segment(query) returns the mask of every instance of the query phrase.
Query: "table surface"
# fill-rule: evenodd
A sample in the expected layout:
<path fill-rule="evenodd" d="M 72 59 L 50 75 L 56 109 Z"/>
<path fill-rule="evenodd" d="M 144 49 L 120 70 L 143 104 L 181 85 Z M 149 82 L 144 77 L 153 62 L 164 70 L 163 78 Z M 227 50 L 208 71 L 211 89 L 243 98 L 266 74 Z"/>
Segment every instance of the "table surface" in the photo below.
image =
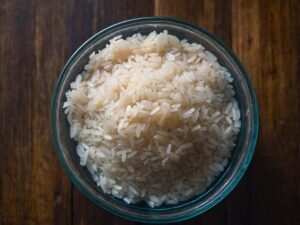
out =
<path fill-rule="evenodd" d="M 205 213 L 192 219 L 182 222 L 182 224 L 228 225 L 273 224 L 300 224 L 300 122 L 299 118 L 300 108 L 300 5 L 298 1 L 238 0 L 155 0 L 140 1 L 136 0 L 66 0 L 0 0 L 0 135 L 1 139 L 0 156 L 0 224 L 75 224 L 117 224 L 121 225 L 139 224 L 116 217 L 94 205 L 74 187 L 59 164 L 51 144 L 49 114 L 51 95 L 55 82 L 62 67 L 71 54 L 86 40 L 98 31 L 112 24 L 129 18 L 155 15 L 185 19 L 209 30 L 225 41 L 240 58 L 248 70 L 255 87 L 258 99 L 260 112 L 260 123 L 259 138 L 254 158 L 244 177 L 232 193 L 219 204 Z"/>

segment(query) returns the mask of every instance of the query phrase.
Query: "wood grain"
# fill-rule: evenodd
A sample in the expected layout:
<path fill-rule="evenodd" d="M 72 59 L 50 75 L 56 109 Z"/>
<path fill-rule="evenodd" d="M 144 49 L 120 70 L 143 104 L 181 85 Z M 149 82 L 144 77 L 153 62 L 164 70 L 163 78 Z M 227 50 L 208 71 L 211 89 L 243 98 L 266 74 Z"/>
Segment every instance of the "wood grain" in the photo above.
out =
<path fill-rule="evenodd" d="M 129 18 L 155 15 L 185 19 L 207 29 L 219 37 L 234 50 L 248 70 L 258 97 L 260 116 L 260 134 L 255 156 L 246 174 L 232 193 L 218 205 L 202 215 L 177 224 L 187 224 L 254 225 L 258 224 L 271 225 L 283 224 L 296 225 L 300 220 L 300 122 L 298 118 L 300 111 L 300 14 L 300 3 L 295 0 L 255 0 L 251 1 L 245 0 L 148 0 L 144 1 L 132 0 L 69 0 L 65 1 L 27 0 L 0 0 L 0 139 L 2 144 L 0 148 L 0 224 L 75 224 L 94 224 L 135 225 L 140 224 L 116 217 L 94 205 L 72 185 L 59 164 L 52 147 L 50 135 L 49 112 L 51 93 L 60 70 L 70 55 L 87 39 L 98 31 L 112 24 Z"/>
<path fill-rule="evenodd" d="M 30 173 L 32 177 L 32 189 L 28 194 L 33 205 L 31 212 L 31 217 L 36 218 L 43 217 L 42 224 L 71 224 L 71 211 L 70 207 L 71 197 L 71 184 L 62 170 L 53 151 L 51 144 L 49 120 L 49 108 L 51 96 L 56 79 L 62 66 L 65 62 L 71 52 L 71 40 L 72 35 L 69 28 L 72 23 L 72 18 L 71 9 L 74 3 L 71 1 L 54 1 L 49 4 L 47 0 L 41 1 L 35 2 L 35 53 L 36 65 L 34 79 L 34 106 L 32 114 L 34 118 L 33 125 L 33 149 L 35 149 L 32 156 L 35 159 Z"/>
<path fill-rule="evenodd" d="M 0 5 L 0 63 L 1 61 L 0 70 L 1 78 L 0 85 L 1 109 L 0 113 L 1 119 L 0 121 L 1 125 L 0 133 L 1 141 L 1 158 L 0 169 L 1 173 L 0 186 L 0 202 L 1 206 L 0 213 L 1 222 L 3 225 L 6 221 L 14 225 L 21 218 L 33 219 L 26 216 L 28 208 L 27 198 L 26 194 L 30 188 L 30 181 L 27 176 L 30 172 L 32 160 L 32 134 L 33 125 L 32 123 L 33 117 L 31 116 L 32 112 L 33 99 L 31 98 L 34 78 L 31 74 L 34 73 L 35 68 L 34 41 L 34 5 L 30 4 L 19 6 L 17 1 L 7 1 Z M 30 33 L 26 36 L 23 35 L 26 30 L 25 26 Z M 27 66 L 22 65 L 25 57 Z M 21 108 L 23 109 L 20 115 Z"/>
<path fill-rule="evenodd" d="M 260 108 L 260 136 L 253 164 L 251 210 L 252 224 L 295 224 L 299 222 L 300 198 L 299 173 L 300 169 L 299 158 L 299 121 L 297 117 L 299 113 L 299 52 L 299 24 L 300 18 L 296 13 L 300 5 L 294 1 L 237 1 L 233 16 L 233 47 L 248 69 L 256 89 Z"/>
<path fill-rule="evenodd" d="M 68 42 L 68 38 L 56 36 L 64 31 L 65 19 L 58 19 L 65 13 L 59 5 L 53 6 L 47 5 L 40 2 L 36 5 L 31 1 L 6 1 L 1 5 L 0 20 L 1 45 L 0 49 L 1 75 L 1 149 L 1 183 L 0 187 L 1 193 L 1 224 L 48 224 L 59 223 L 70 224 L 70 196 L 71 185 L 59 166 L 51 144 L 49 125 L 49 109 L 51 92 L 61 65 L 66 59 L 66 45 L 62 42 Z M 55 11 L 58 17 L 50 16 L 51 10 Z"/>

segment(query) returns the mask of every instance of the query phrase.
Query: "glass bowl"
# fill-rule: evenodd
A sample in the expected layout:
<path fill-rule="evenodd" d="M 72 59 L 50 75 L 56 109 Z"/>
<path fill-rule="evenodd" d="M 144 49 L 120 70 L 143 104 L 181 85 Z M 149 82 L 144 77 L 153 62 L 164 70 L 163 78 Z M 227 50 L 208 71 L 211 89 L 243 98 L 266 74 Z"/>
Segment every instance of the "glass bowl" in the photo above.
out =
<path fill-rule="evenodd" d="M 79 190 L 93 202 L 99 206 L 116 215 L 127 219 L 141 222 L 164 223 L 180 221 L 199 215 L 215 205 L 227 196 L 237 184 L 243 175 L 248 166 L 253 155 L 257 139 L 258 131 L 258 107 L 255 92 L 246 71 L 238 59 L 226 45 L 216 37 L 207 31 L 193 24 L 177 19 L 154 17 L 147 17 L 128 20 L 111 26 L 99 32 L 93 36 L 82 45 L 78 49 L 66 63 L 59 77 L 55 87 L 52 99 L 51 112 L 51 119 L 52 137 L 58 158 L 68 176 Z M 132 204 L 129 205 L 121 200 L 110 195 L 104 194 L 92 179 L 86 168 L 81 166 L 75 148 L 76 143 L 69 136 L 69 126 L 62 106 L 66 99 L 65 92 L 70 88 L 70 84 L 78 74 L 82 72 L 84 65 L 89 61 L 89 56 L 93 51 L 103 49 L 110 39 L 120 34 L 124 37 L 130 36 L 136 33 L 148 34 L 154 30 L 160 32 L 167 29 L 170 34 L 177 36 L 180 39 L 186 39 L 190 42 L 194 42 L 202 44 L 205 48 L 217 56 L 219 63 L 230 71 L 234 79 L 233 84 L 240 109 L 242 126 L 236 145 L 228 164 L 223 172 L 205 192 L 186 201 L 180 202 L 174 205 L 163 205 L 157 208 L 151 208 L 144 203 Z"/>

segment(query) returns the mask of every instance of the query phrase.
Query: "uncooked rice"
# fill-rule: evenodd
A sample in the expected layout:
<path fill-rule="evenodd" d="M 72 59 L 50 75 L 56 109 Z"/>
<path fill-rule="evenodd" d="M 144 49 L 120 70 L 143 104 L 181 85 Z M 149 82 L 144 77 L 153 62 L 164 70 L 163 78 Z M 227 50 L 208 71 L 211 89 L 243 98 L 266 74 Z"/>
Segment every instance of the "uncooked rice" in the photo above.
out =
<path fill-rule="evenodd" d="M 66 95 L 67 100 L 64 104 L 65 111 L 70 127 L 70 137 L 77 141 L 76 151 L 80 158 L 80 164 L 87 167 L 94 180 L 103 192 L 122 199 L 128 204 L 144 201 L 151 207 L 156 207 L 162 204 L 175 204 L 203 192 L 225 168 L 241 126 L 240 113 L 231 83 L 233 80 L 228 70 L 217 63 L 217 57 L 205 49 L 201 44 L 190 43 L 186 40 L 181 40 L 165 31 L 158 34 L 154 31 L 146 37 L 138 33 L 124 39 L 120 36 L 111 39 L 104 49 L 94 52 L 90 55 L 88 64 L 84 68 L 84 72 L 77 76 Z"/>

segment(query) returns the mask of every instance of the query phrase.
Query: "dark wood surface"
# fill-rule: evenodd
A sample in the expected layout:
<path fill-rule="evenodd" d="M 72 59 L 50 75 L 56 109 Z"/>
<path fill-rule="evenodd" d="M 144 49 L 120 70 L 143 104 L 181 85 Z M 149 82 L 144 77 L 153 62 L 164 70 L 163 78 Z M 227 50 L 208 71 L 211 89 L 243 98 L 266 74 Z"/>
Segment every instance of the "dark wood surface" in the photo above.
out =
<path fill-rule="evenodd" d="M 300 60 L 300 1 L 236 0 L 148 0 L 144 1 L 134 0 L 65 0 L 0 0 L 0 160 L 0 224 L 73 224 L 100 224 L 129 225 L 138 224 L 114 216 L 96 206 L 83 196 L 71 183 L 58 162 L 51 143 L 49 114 L 51 93 L 60 70 L 68 58 L 85 40 L 98 31 L 116 22 L 135 17 L 150 16 L 156 15 L 181 18 L 195 23 L 209 30 L 225 41 L 241 59 L 249 72 L 256 90 L 260 109 L 260 125 L 259 138 L 256 152 L 250 167 L 234 191 L 219 204 L 205 213 L 180 224 L 256 225 L 299 224 L 300 218 Z"/>

